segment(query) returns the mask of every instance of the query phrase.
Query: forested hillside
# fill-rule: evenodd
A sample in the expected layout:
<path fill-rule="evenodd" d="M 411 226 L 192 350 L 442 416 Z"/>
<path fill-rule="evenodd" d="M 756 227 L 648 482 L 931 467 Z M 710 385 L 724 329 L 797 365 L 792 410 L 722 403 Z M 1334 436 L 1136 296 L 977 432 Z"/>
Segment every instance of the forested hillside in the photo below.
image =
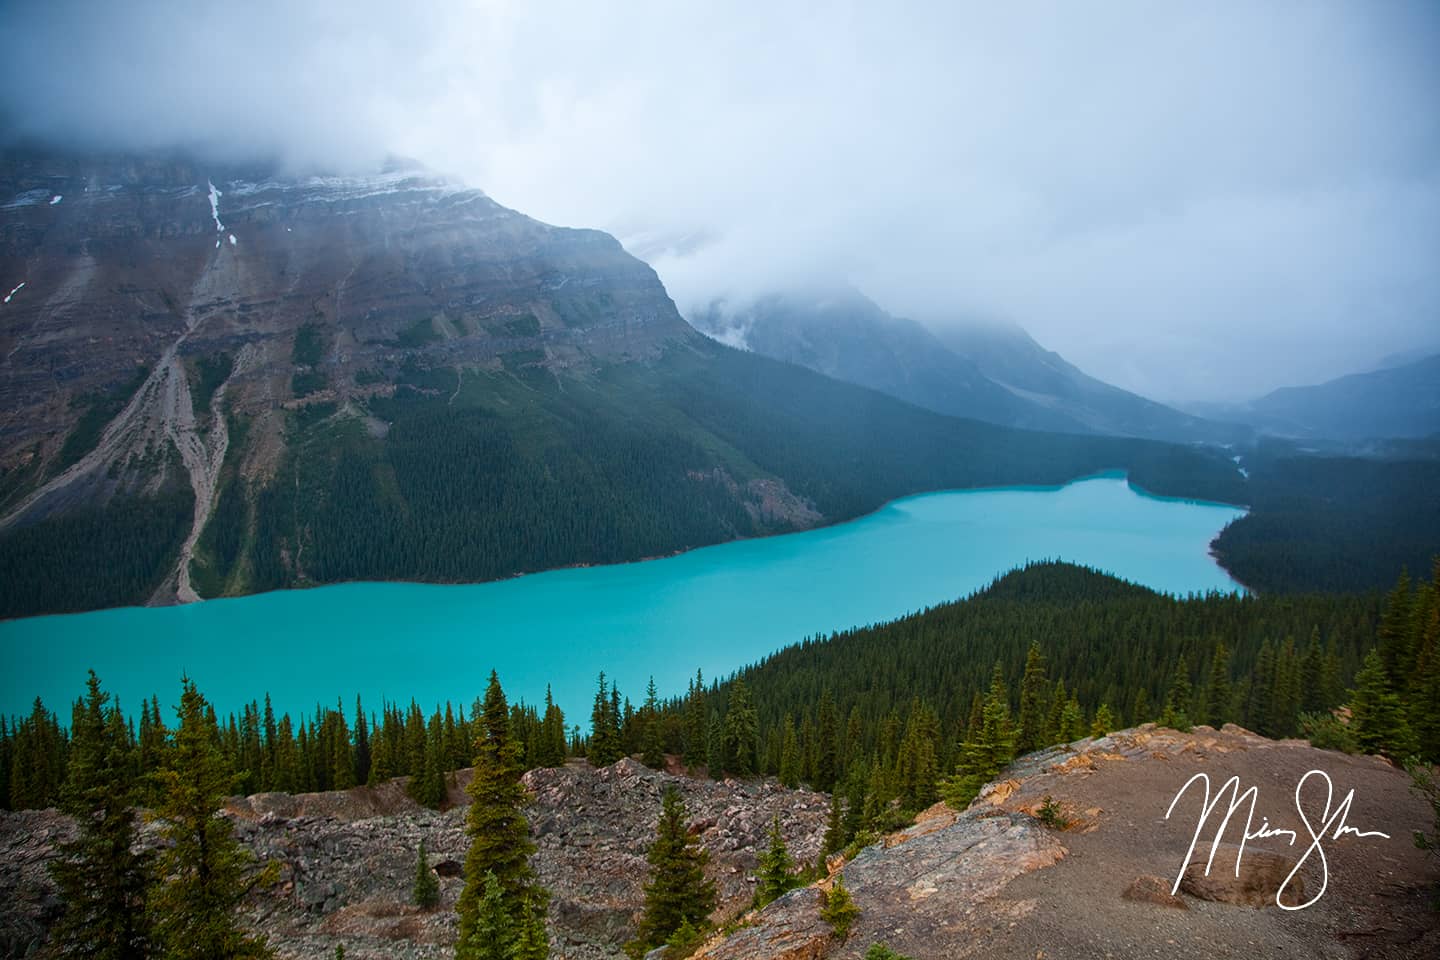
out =
<path fill-rule="evenodd" d="M 1233 576 L 1248 587 L 1266 593 L 1366 590 L 1386 587 L 1400 568 L 1424 571 L 1440 546 L 1440 461 L 1310 456 L 1294 452 L 1285 444 L 1265 444 L 1246 456 L 1251 513 L 1231 523 L 1215 541 L 1214 554 Z"/>
<path fill-rule="evenodd" d="M 424 367 L 408 357 L 364 374 L 391 387 L 345 405 L 315 402 L 287 413 L 286 450 L 273 477 L 246 477 L 240 466 L 254 419 L 240 411 L 227 417 L 232 443 L 217 480 L 210 517 L 198 540 L 189 571 L 197 593 L 208 596 L 359 579 L 477 581 L 567 565 L 635 560 L 740 537 L 787 531 L 859 516 L 896 497 L 929 490 L 1011 484 L 1057 484 L 1105 469 L 1127 469 L 1135 483 L 1154 492 L 1233 502 L 1245 500 L 1245 481 L 1221 453 L 1142 440 L 1024 432 L 943 416 L 791 366 L 698 339 L 670 346 L 659 358 L 560 371 L 518 358 L 499 371 Z M 141 499 L 129 513 L 94 510 L 49 518 L 0 535 L 0 577 L 34 587 L 0 597 L 0 617 L 145 602 L 186 530 L 178 512 Z M 125 574 L 77 583 L 68 573 L 98 566 Z M 120 548 L 138 540 L 145 549 Z"/>

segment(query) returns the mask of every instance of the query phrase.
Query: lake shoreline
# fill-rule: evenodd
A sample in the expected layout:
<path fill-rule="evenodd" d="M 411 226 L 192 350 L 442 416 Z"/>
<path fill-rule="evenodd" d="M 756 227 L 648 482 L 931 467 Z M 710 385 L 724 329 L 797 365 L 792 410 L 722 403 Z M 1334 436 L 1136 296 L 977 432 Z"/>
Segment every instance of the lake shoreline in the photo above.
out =
<path fill-rule="evenodd" d="M 505 582 L 554 572 L 628 566 L 673 558 L 723 545 L 767 540 L 807 532 L 837 528 L 871 518 L 896 505 L 923 498 L 943 495 L 1010 491 L 1021 492 L 1057 492 L 1075 484 L 1104 479 L 1124 479 L 1131 490 L 1146 499 L 1205 507 L 1218 507 L 1250 511 L 1250 505 L 1157 494 L 1136 484 L 1124 468 L 1108 468 L 1075 477 L 1058 484 L 1017 484 L 981 487 L 950 487 L 906 494 L 889 500 L 866 512 L 802 528 L 740 537 L 684 547 L 665 553 L 611 562 L 583 562 L 514 573 L 489 579 L 415 580 L 402 578 L 371 580 L 362 579 L 299 583 L 275 589 L 197 598 L 193 600 L 137 604 L 44 614 L 0 620 L 0 624 L 87 615 L 105 611 L 192 607 L 214 602 L 351 585 L 378 584 L 449 587 L 475 586 Z M 1212 559 L 1238 584 L 1250 593 L 1255 591 L 1239 581 L 1211 550 Z"/>

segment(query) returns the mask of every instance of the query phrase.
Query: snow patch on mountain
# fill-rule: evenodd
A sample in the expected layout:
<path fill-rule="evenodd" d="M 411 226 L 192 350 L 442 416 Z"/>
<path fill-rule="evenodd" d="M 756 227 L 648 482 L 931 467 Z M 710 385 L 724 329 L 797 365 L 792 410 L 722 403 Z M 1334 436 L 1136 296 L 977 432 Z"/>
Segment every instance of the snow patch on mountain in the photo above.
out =
<path fill-rule="evenodd" d="M 218 204 L 220 197 L 224 195 L 215 186 L 212 181 L 206 181 L 209 189 L 208 195 L 212 213 L 212 217 L 216 225 L 217 233 L 224 233 L 224 226 L 219 217 L 218 212 Z M 217 240 L 217 248 L 220 243 Z"/>

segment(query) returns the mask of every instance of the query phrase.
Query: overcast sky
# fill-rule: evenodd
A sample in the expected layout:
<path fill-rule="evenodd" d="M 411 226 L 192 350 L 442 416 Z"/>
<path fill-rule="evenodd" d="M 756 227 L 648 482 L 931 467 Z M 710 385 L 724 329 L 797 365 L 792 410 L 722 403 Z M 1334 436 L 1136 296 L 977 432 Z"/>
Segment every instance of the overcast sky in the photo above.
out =
<path fill-rule="evenodd" d="M 227 151 L 282 151 L 295 162 L 364 165 L 388 151 L 415 157 L 549 223 L 608 228 L 656 267 L 682 309 L 716 296 L 744 297 L 814 281 L 852 283 L 891 311 L 937 325 L 973 317 L 1011 319 L 1092 374 L 1168 402 L 1254 395 L 1283 384 L 1320 381 L 1440 339 L 1440 3 L 1391 0 L 1201 3 L 1111 2 L 878 4 L 638 2 L 206 0 L 6 0 L 0 4 L 0 130 L 139 146 L 185 142 Z"/>

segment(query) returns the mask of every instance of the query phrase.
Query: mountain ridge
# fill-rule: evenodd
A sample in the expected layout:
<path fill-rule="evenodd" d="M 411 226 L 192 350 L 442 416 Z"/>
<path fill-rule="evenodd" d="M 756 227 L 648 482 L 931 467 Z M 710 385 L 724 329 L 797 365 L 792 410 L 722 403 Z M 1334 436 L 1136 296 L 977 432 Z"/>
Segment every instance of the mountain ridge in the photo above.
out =
<path fill-rule="evenodd" d="M 1243 442 L 1250 431 L 1237 425 L 1211 422 L 1173 409 L 1089 377 L 1055 353 L 1043 349 L 1018 326 L 1000 323 L 976 323 L 934 327 L 894 316 L 853 288 L 769 294 L 733 309 L 721 300 L 690 311 L 687 318 L 696 328 L 716 339 L 874 389 L 944 414 L 966 416 L 1024 429 L 1146 437 L 1174 441 Z"/>

